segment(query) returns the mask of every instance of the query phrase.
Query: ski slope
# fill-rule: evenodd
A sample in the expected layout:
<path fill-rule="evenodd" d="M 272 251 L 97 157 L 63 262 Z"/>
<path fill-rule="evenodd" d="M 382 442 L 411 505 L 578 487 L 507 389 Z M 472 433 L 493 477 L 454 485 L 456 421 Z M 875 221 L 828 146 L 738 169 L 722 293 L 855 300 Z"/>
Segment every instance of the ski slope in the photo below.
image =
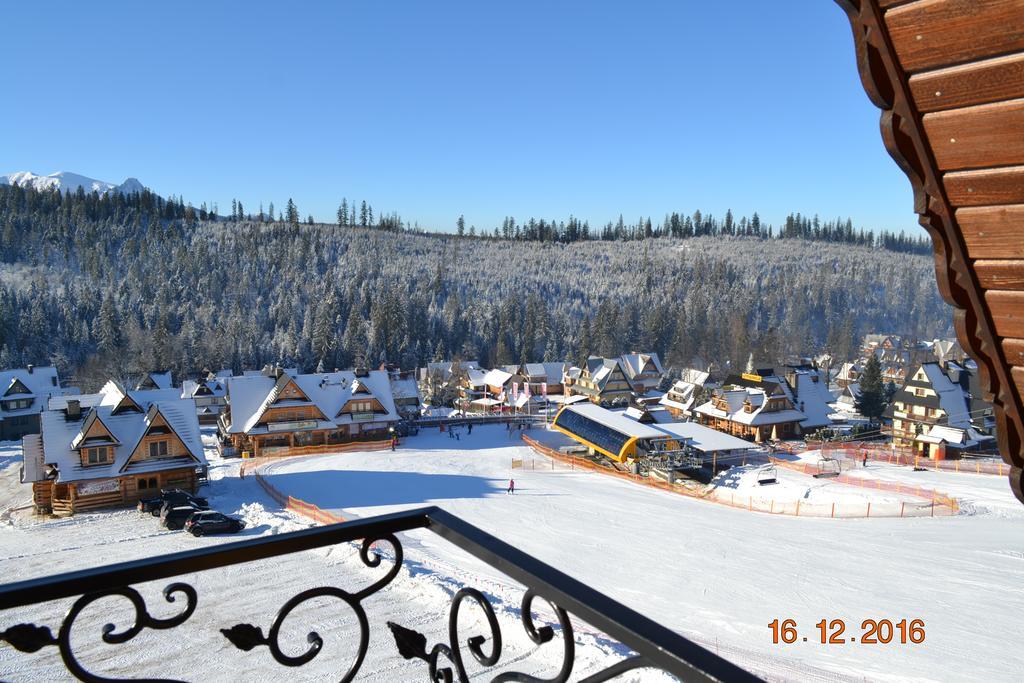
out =
<path fill-rule="evenodd" d="M 462 433 L 459 442 L 434 432 L 407 440 L 398 451 L 301 458 L 274 463 L 265 469 L 268 480 L 282 491 L 345 515 L 372 515 L 430 504 L 439 505 L 687 636 L 774 680 L 946 680 L 1019 681 L 1021 663 L 1005 655 L 1005 639 L 1020 623 L 1019 607 L 1024 589 L 1024 506 L 1015 503 L 1003 478 L 949 473 L 888 473 L 959 494 L 976 514 L 930 519 L 813 519 L 751 513 L 655 490 L 595 473 L 510 469 L 512 458 L 534 457 L 497 426 Z M 480 585 L 510 601 L 517 591 L 492 570 L 472 560 L 425 532 L 416 532 L 408 556 L 437 573 Z M 821 618 L 846 620 L 848 635 L 859 635 L 863 619 L 923 619 L 927 635 L 922 645 L 817 644 L 814 626 Z M 794 619 L 810 642 L 772 645 L 767 624 L 774 619 Z M 516 478 L 516 495 L 504 493 L 510 475 Z"/>

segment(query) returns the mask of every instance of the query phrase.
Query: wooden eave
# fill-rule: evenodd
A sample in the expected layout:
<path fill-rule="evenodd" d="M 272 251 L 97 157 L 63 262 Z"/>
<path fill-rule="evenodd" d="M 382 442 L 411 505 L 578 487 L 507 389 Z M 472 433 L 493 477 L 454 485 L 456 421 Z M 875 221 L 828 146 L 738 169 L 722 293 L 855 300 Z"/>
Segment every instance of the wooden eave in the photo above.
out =
<path fill-rule="evenodd" d="M 982 394 L 994 407 L 999 450 L 1010 467 L 1010 486 L 1024 503 L 1024 405 L 1021 398 L 1024 391 L 1024 0 L 836 0 L 851 20 L 861 80 L 871 100 L 881 109 L 881 133 L 888 151 L 910 180 L 919 221 L 932 237 L 939 291 L 954 310 L 954 324 L 962 347 L 979 365 Z"/>

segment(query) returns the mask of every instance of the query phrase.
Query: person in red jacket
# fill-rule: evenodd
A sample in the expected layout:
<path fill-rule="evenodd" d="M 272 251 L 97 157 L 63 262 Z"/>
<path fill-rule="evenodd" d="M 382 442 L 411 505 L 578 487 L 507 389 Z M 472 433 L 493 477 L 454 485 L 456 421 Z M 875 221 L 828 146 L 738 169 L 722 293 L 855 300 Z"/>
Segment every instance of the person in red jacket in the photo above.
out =
<path fill-rule="evenodd" d="M 507 491 L 507 494 L 514 494 L 515 488 L 515 484 L 514 479 L 510 479 Z"/>

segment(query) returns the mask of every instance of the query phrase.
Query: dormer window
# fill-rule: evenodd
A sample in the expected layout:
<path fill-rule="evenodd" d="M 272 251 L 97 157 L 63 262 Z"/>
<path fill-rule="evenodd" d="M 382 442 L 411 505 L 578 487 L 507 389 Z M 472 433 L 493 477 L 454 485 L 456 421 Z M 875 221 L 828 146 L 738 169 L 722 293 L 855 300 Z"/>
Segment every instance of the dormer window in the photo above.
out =
<path fill-rule="evenodd" d="M 89 465 L 105 464 L 110 462 L 111 449 L 107 446 L 99 446 L 84 449 L 86 463 Z"/>

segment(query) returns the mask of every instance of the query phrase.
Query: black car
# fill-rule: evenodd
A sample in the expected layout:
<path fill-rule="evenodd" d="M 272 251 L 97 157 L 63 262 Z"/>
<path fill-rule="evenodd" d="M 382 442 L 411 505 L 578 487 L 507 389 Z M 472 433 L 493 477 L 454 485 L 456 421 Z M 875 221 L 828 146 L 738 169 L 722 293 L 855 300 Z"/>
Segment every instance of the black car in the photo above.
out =
<path fill-rule="evenodd" d="M 184 524 L 184 529 L 196 536 L 217 533 L 237 533 L 245 527 L 245 522 L 239 519 L 225 515 L 216 510 L 195 511 Z"/>
<path fill-rule="evenodd" d="M 208 502 L 206 498 L 196 496 L 186 491 L 179 489 L 174 489 L 170 490 L 163 490 L 159 497 L 144 499 L 140 499 L 137 505 L 137 510 L 141 513 L 149 512 L 154 516 L 160 516 L 163 507 L 165 503 L 170 503 L 174 506 L 185 505 L 192 505 L 198 508 L 208 508 Z"/>
<path fill-rule="evenodd" d="M 173 506 L 169 504 L 165 504 L 161 510 L 160 516 L 161 524 L 168 529 L 173 530 L 182 529 L 187 521 L 194 513 L 205 510 L 207 508 L 200 508 L 190 505 Z"/>

